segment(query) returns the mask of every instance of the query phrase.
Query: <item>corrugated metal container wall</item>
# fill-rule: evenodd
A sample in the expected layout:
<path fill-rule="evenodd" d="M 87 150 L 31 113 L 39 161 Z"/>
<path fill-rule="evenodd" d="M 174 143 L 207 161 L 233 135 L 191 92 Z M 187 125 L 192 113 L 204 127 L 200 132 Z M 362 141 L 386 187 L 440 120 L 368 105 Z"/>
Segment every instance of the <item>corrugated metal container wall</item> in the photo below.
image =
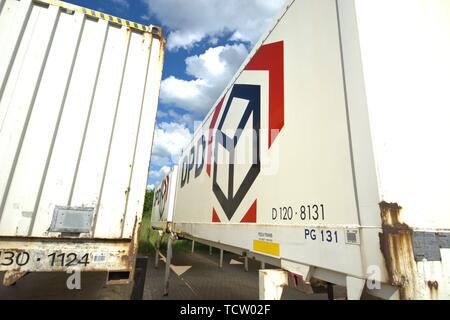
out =
<path fill-rule="evenodd" d="M 164 40 L 158 27 L 147 27 L 64 3 L 5 0 L 0 4 L 0 41 L 1 45 L 0 66 L 0 236 L 21 237 L 60 237 L 62 232 L 78 233 L 83 238 L 102 238 L 106 239 L 131 238 L 141 216 L 147 180 L 162 69 Z"/>

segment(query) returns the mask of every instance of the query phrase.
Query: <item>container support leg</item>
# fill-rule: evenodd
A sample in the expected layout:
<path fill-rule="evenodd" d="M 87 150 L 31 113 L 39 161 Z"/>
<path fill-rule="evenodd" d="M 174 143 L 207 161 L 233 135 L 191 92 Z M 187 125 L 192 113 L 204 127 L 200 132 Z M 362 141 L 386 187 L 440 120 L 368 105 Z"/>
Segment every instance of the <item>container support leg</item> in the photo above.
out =
<path fill-rule="evenodd" d="M 346 279 L 347 299 L 350 300 L 360 300 L 365 286 L 366 282 L 365 280 L 349 276 L 348 275 Z"/>
<path fill-rule="evenodd" d="M 328 300 L 334 300 L 334 285 L 331 283 L 327 283 L 327 290 Z"/>
<path fill-rule="evenodd" d="M 173 234 L 170 234 L 168 241 L 167 248 L 166 264 L 165 269 L 165 279 L 164 292 L 164 296 L 167 296 L 169 292 L 169 284 L 170 272 L 170 268 L 172 257 L 172 244 L 175 237 Z"/>
<path fill-rule="evenodd" d="M 209 246 L 209 255 L 212 256 L 212 246 Z"/>
<path fill-rule="evenodd" d="M 248 258 L 247 254 L 244 258 L 244 269 L 247 273 L 249 269 L 248 266 Z"/>
<path fill-rule="evenodd" d="M 191 253 L 194 253 L 195 249 L 195 242 L 193 239 L 192 242 Z"/>
<path fill-rule="evenodd" d="M 162 230 L 158 230 L 158 235 L 156 243 L 156 249 L 154 265 L 155 269 L 159 268 L 158 267 L 160 258 L 159 259 L 160 249 L 161 241 L 163 237 L 163 233 L 164 234 Z"/>
<path fill-rule="evenodd" d="M 282 295 L 283 289 L 286 286 L 288 286 L 288 273 L 283 270 L 259 270 L 259 300 L 280 300 Z"/>
<path fill-rule="evenodd" d="M 223 267 L 223 249 L 220 249 L 220 253 L 219 264 L 219 268 L 222 269 Z"/>

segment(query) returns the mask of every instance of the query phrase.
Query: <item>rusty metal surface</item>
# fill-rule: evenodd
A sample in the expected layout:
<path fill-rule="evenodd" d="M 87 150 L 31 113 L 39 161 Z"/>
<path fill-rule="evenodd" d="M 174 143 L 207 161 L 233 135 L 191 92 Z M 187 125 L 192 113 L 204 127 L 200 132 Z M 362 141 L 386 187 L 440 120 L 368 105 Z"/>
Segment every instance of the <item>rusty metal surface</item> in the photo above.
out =
<path fill-rule="evenodd" d="M 382 233 L 380 233 L 380 248 L 383 254 L 388 272 L 391 285 L 399 287 L 401 299 L 410 299 L 416 290 L 416 281 L 415 276 L 417 272 L 413 249 L 413 239 L 412 241 L 413 230 L 406 224 L 401 222 L 401 212 L 402 208 L 396 203 L 381 202 L 380 206 L 382 222 Z"/>
<path fill-rule="evenodd" d="M 50 260 L 49 256 L 53 254 L 67 254 L 71 253 L 80 258 L 87 254 L 89 255 L 89 262 L 86 266 L 82 265 L 76 265 L 83 271 L 118 271 L 129 270 L 134 268 L 135 251 L 133 241 L 115 242 L 73 241 L 59 241 L 47 242 L 0 241 L 0 251 L 4 256 L 6 252 L 11 252 L 15 258 L 13 264 L 8 266 L 0 265 L 0 271 L 29 272 L 65 272 L 68 268 L 67 264 L 63 266 L 58 263 L 52 266 Z M 25 252 L 29 255 L 29 262 L 23 265 L 21 264 L 26 261 Z M 105 255 L 104 259 L 96 261 L 96 256 Z"/>
<path fill-rule="evenodd" d="M 450 299 L 448 276 L 449 267 L 448 232 L 437 232 L 437 230 L 416 230 L 412 228 L 407 224 L 403 222 L 401 217 L 402 207 L 396 203 L 380 202 L 380 206 L 382 222 L 382 233 L 379 234 L 380 238 L 380 246 L 385 262 L 389 277 L 390 284 L 399 288 L 400 299 L 405 300 L 430 299 Z"/>
<path fill-rule="evenodd" d="M 312 286 L 311 282 L 306 280 L 302 275 L 294 274 L 296 273 L 289 272 L 288 275 L 288 286 L 292 288 L 296 289 L 305 294 L 313 294 L 314 292 L 313 286 Z"/>
<path fill-rule="evenodd" d="M 127 264 L 127 268 L 130 272 L 129 280 L 134 278 L 135 272 L 136 260 L 138 252 L 139 235 L 141 226 L 141 219 L 142 218 L 136 217 L 133 229 L 133 238 L 129 245 L 128 251 L 128 255 L 125 259 Z M 127 284 L 130 281 L 126 281 Z"/>
<path fill-rule="evenodd" d="M 73 238 L 55 239 L 36 239 L 30 238 L 25 241 L 23 239 L 11 237 L 0 237 L 0 262 L 5 259 L 5 253 L 8 252 L 10 256 L 14 256 L 14 263 L 10 265 L 3 265 L 0 263 L 0 273 L 6 271 L 4 279 L 4 285 L 12 285 L 24 275 L 31 272 L 65 272 L 71 268 L 79 268 L 80 271 L 110 272 L 129 272 L 128 279 L 123 279 L 110 281 L 107 283 L 111 285 L 124 284 L 129 284 L 134 277 L 136 260 L 138 249 L 138 240 L 141 223 L 141 219 L 136 216 L 133 231 L 133 236 L 131 240 L 124 239 L 120 240 L 94 239 L 87 239 L 85 240 Z M 67 254 L 75 254 L 78 260 L 88 253 L 89 259 L 89 264 L 85 265 L 78 264 L 74 266 L 62 265 L 58 263 L 52 266 L 50 261 L 52 254 L 58 255 L 65 254 L 67 259 Z M 27 264 L 22 264 L 28 260 Z M 99 257 L 103 258 L 96 260 Z"/>
<path fill-rule="evenodd" d="M 27 272 L 23 272 L 9 271 L 5 273 L 3 280 L 3 286 L 7 286 L 6 287 L 14 285 L 17 281 L 24 277 L 29 273 Z"/>

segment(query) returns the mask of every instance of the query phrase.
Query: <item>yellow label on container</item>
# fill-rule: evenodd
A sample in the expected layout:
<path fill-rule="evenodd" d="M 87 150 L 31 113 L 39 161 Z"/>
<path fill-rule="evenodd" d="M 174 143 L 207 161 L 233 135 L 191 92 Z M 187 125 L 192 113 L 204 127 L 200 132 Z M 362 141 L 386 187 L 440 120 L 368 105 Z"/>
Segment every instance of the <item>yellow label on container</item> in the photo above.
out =
<path fill-rule="evenodd" d="M 280 247 L 279 243 L 266 242 L 264 241 L 258 240 L 254 240 L 253 243 L 253 251 L 263 253 L 275 256 L 280 256 Z"/>

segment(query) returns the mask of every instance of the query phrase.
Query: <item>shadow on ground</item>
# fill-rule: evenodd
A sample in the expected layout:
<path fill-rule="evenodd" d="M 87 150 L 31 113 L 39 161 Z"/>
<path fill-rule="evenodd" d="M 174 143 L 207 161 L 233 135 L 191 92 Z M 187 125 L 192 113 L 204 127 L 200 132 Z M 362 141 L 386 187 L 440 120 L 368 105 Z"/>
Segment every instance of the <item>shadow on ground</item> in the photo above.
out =
<path fill-rule="evenodd" d="M 65 273 L 32 273 L 17 282 L 16 285 L 9 287 L 4 287 L 0 285 L 0 299 L 5 300 L 126 300 L 130 299 L 133 285 L 121 285 L 105 286 L 107 273 L 95 272 L 87 272 L 81 274 L 81 290 L 69 290 L 66 285 L 67 279 L 70 275 Z M 0 284 L 3 279 L 4 273 L 0 273 Z"/>
<path fill-rule="evenodd" d="M 218 265 L 219 259 L 218 250 L 215 250 L 212 256 L 204 252 L 193 253 L 180 250 L 174 253 L 171 266 L 169 294 L 167 297 L 163 296 L 164 282 L 165 258 L 159 255 L 159 269 L 154 268 L 155 253 L 150 253 L 148 262 L 147 273 L 143 299 L 148 300 L 257 300 L 259 296 L 259 275 L 260 263 L 249 259 L 249 272 L 244 271 L 244 258 L 230 253 L 224 253 L 223 269 L 219 269 Z M 327 294 L 306 295 L 292 288 L 285 288 L 282 298 L 284 300 L 327 300 Z M 271 268 L 267 264 L 265 268 Z"/>

